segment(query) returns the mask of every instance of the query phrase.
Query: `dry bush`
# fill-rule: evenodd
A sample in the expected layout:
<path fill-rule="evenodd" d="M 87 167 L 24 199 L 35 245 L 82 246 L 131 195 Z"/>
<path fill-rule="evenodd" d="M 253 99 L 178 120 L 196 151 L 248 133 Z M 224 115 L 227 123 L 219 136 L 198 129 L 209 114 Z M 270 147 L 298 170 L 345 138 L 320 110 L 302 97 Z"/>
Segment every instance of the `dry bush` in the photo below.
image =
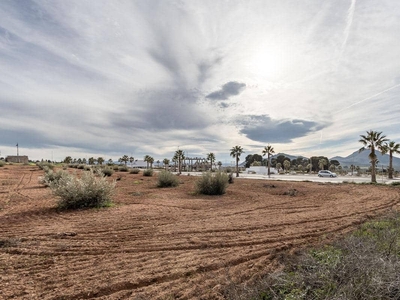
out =
<path fill-rule="evenodd" d="M 94 172 L 91 170 L 83 173 L 81 178 L 67 173 L 64 173 L 58 181 L 50 182 L 50 187 L 55 195 L 59 197 L 58 207 L 64 209 L 73 209 L 91 207 L 102 207 L 109 206 L 112 202 L 111 196 L 112 196 L 116 182 L 108 182 L 105 176 L 100 172 Z"/>
<path fill-rule="evenodd" d="M 153 176 L 153 169 L 145 169 L 143 172 L 143 176 L 148 176 L 149 177 Z"/>
<path fill-rule="evenodd" d="M 44 166 L 44 170 L 45 172 L 44 176 L 40 177 L 39 178 L 39 183 L 44 184 L 45 186 L 49 186 L 52 184 L 50 183 L 55 183 L 59 181 L 61 178 L 67 174 L 65 171 L 61 171 L 61 170 L 56 172 L 51 169 L 47 166 Z"/>
<path fill-rule="evenodd" d="M 196 192 L 200 194 L 211 195 L 220 195 L 225 194 L 229 179 L 227 174 L 219 171 L 215 173 L 208 172 L 204 173 L 203 174 L 197 181 L 196 184 Z"/>
<path fill-rule="evenodd" d="M 139 174 L 140 173 L 140 169 L 138 168 L 135 168 L 131 169 L 129 173 L 132 174 Z"/>
<path fill-rule="evenodd" d="M 160 187 L 174 187 L 179 185 L 179 181 L 177 176 L 170 172 L 165 170 L 163 170 L 159 173 L 158 174 L 158 181 L 157 186 Z"/>
<path fill-rule="evenodd" d="M 263 279 L 246 286 L 231 283 L 223 291 L 225 298 L 234 300 L 245 299 L 261 299 L 265 300 L 282 299 L 329 299 L 333 300 L 346 299 L 350 300 L 367 299 L 400 299 L 400 213 L 395 213 L 384 219 L 369 222 L 362 225 L 360 229 L 347 237 L 330 245 L 319 248 L 301 252 L 298 256 L 287 256 L 283 262 L 285 266 L 284 270 L 268 275 Z"/>

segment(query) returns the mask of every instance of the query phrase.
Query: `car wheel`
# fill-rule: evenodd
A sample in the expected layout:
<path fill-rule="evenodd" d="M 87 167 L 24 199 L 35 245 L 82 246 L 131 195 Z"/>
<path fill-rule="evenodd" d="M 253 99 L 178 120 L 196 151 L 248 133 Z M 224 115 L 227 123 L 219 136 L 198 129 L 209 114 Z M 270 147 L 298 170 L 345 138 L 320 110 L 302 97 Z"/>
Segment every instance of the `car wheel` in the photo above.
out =
<path fill-rule="evenodd" d="M 333 176 L 334 175 L 330 175 L 331 179 Z"/>

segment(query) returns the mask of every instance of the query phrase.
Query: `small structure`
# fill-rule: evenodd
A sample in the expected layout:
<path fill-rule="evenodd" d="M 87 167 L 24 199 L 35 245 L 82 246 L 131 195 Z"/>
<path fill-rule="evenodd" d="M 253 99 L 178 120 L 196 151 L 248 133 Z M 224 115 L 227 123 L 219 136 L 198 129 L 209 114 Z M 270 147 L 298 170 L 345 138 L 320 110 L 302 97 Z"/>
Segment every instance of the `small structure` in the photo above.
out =
<path fill-rule="evenodd" d="M 15 163 L 27 163 L 25 164 L 29 163 L 29 161 L 28 156 L 7 156 L 5 160 L 6 162 Z"/>

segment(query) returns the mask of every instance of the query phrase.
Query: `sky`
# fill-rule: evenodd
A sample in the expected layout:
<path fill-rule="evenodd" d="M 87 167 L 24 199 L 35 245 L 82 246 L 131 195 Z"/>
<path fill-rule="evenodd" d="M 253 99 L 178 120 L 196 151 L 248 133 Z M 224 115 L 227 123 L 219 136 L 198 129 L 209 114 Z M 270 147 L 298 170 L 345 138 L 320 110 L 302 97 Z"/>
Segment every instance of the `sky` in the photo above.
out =
<path fill-rule="evenodd" d="M 346 156 L 363 146 L 357 140 L 368 130 L 381 131 L 391 140 L 400 142 L 400 1 L 394 0 L 203 0 L 199 1 L 181 0 L 1 0 L 0 8 L 0 156 L 16 155 L 18 143 L 19 155 L 28 155 L 31 160 L 98 157 L 117 159 L 125 154 L 140 159 L 149 154 L 157 160 L 171 159 L 177 149 L 183 150 L 188 157 L 204 157 L 211 152 L 223 163 L 231 162 L 230 149 L 239 144 L 243 149 L 242 161 L 248 154 L 261 153 L 265 146 L 272 145 L 275 151 L 296 155 Z"/>

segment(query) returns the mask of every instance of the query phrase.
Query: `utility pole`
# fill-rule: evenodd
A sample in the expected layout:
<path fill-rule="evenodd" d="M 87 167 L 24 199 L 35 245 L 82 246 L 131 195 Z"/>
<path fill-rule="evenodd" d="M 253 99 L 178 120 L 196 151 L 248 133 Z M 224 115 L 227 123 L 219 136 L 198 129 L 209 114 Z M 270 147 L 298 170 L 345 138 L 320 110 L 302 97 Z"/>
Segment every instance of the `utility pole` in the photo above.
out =
<path fill-rule="evenodd" d="M 20 162 L 19 157 L 19 147 L 18 143 L 16 144 L 17 150 L 17 158 L 18 164 Z"/>

